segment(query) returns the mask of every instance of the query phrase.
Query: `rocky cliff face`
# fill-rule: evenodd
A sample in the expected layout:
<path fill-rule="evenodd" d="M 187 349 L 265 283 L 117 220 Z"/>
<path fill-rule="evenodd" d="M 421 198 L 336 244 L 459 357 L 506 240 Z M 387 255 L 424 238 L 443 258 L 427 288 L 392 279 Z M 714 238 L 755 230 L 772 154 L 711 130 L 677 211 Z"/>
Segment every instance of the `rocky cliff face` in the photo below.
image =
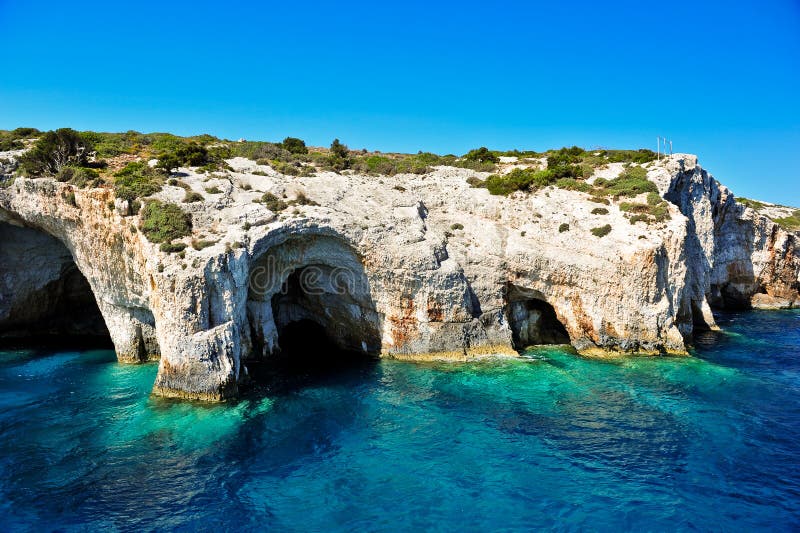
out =
<path fill-rule="evenodd" d="M 498 197 L 466 183 L 470 171 L 442 166 L 427 174 L 378 177 L 321 173 L 313 177 L 286 177 L 246 159 L 229 160 L 234 172 L 208 176 L 183 169 L 182 180 L 205 201 L 183 205 L 184 188 L 168 185 L 156 197 L 179 204 L 193 215 L 194 239 L 208 241 L 181 254 L 164 254 L 137 230 L 138 220 L 108 189 L 83 190 L 49 179 L 18 179 L 0 192 L 0 335 L 43 328 L 66 308 L 73 309 L 69 322 L 92 324 L 86 293 L 92 294 L 122 362 L 161 358 L 154 391 L 162 395 L 213 400 L 234 396 L 248 377 L 248 362 L 272 357 L 297 340 L 297 324 L 312 324 L 337 347 L 370 355 L 414 359 L 469 359 L 486 354 L 513 353 L 529 344 L 568 342 L 584 354 L 613 350 L 658 353 L 684 353 L 695 327 L 714 327 L 711 308 L 755 303 L 783 306 L 797 305 L 800 264 L 794 252 L 797 237 L 740 204 L 688 155 L 649 165 L 649 176 L 670 203 L 671 220 L 656 225 L 631 224 L 615 204 L 600 214 L 587 194 L 549 187 L 536 193 Z M 278 215 L 254 200 L 267 191 L 286 199 L 308 198 Z M 609 223 L 610 234 L 599 238 L 590 231 Z M 57 304 L 41 299 L 49 293 Z"/>

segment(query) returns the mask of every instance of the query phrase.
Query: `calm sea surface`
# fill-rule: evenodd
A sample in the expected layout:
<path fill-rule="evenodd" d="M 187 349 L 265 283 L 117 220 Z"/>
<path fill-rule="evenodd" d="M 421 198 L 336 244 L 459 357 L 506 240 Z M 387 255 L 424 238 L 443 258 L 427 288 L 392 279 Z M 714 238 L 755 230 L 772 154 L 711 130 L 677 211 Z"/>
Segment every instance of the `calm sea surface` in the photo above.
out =
<path fill-rule="evenodd" d="M 744 312 L 720 317 L 726 333 L 705 335 L 692 358 L 629 357 L 606 361 L 590 360 L 553 350 L 530 353 L 523 360 L 497 359 L 474 364 L 423 365 L 388 361 L 343 369 L 321 376 L 298 376 L 274 380 L 238 402 L 211 406 L 168 401 L 148 396 L 158 367 L 118 365 L 110 351 L 0 351 L 0 530 L 318 530 L 523 530 L 534 528 L 613 530 L 797 530 L 800 526 L 800 312 Z"/>

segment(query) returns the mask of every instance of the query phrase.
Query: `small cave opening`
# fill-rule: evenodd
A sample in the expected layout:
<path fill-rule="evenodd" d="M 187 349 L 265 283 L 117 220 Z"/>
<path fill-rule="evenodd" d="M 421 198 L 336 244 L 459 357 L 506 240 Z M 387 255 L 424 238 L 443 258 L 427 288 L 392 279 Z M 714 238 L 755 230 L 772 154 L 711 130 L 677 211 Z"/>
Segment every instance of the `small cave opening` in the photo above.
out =
<path fill-rule="evenodd" d="M 569 344 L 570 340 L 569 334 L 564 326 L 559 320 L 553 307 L 544 300 L 543 296 L 534 291 L 524 290 L 510 285 L 507 295 L 507 318 L 512 334 L 513 347 L 520 352 L 529 346 Z"/>
<path fill-rule="evenodd" d="M 279 288 L 265 291 L 259 290 L 251 283 L 247 306 L 251 332 L 252 351 L 246 363 L 251 378 L 256 385 L 284 381 L 288 378 L 322 379 L 358 368 L 373 366 L 381 351 L 380 320 L 361 265 L 350 250 L 336 244 L 336 253 L 342 262 L 334 266 L 320 262 L 295 266 L 281 271 L 278 278 Z M 276 264 L 265 258 L 265 264 Z M 271 282 L 259 286 L 272 287 Z"/>
<path fill-rule="evenodd" d="M 4 223 L 0 223 L 0 345 L 20 347 L 38 346 L 113 347 L 108 330 L 88 281 L 76 265 L 69 250 L 58 240 L 45 232 L 32 228 Z"/>

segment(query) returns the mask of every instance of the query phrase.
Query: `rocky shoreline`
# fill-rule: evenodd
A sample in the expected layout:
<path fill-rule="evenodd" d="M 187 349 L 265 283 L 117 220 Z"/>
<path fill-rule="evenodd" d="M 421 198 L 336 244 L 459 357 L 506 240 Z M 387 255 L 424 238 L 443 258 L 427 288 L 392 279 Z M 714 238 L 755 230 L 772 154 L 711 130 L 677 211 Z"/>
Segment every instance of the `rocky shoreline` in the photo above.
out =
<path fill-rule="evenodd" d="M 321 171 L 313 176 L 288 176 L 242 157 L 226 160 L 231 170 L 218 175 L 180 168 L 180 184 L 164 186 L 153 198 L 180 206 L 191 215 L 192 228 L 181 253 L 166 253 L 141 233 L 139 217 L 109 188 L 80 188 L 48 178 L 18 178 L 0 193 L 0 331 L 27 331 L 35 336 L 46 322 L 54 333 L 64 326 L 48 322 L 55 304 L 69 306 L 71 318 L 90 329 L 105 326 L 122 363 L 160 359 L 155 394 L 213 401 L 234 397 L 248 378 L 247 361 L 270 359 L 289 341 L 293 323 L 318 323 L 338 348 L 367 355 L 415 360 L 468 360 L 490 354 L 513 354 L 530 344 L 569 342 L 581 354 L 617 352 L 686 354 L 696 328 L 716 328 L 712 309 L 744 307 L 786 308 L 800 305 L 800 261 L 795 252 L 798 236 L 741 203 L 687 154 L 678 154 L 646 166 L 647 176 L 668 203 L 669 218 L 658 223 L 630 222 L 617 201 L 601 209 L 586 192 L 551 187 L 499 197 L 467 182 L 475 171 L 439 165 L 426 173 L 376 176 Z M 98 326 L 77 302 L 85 300 L 89 289 L 105 324 Z M 257 200 L 267 192 L 294 205 L 277 213 Z M 622 164 L 610 164 L 590 180 L 621 172 Z M 201 202 L 181 203 L 188 190 L 200 196 Z M 64 279 L 76 267 L 86 281 Z M 592 230 L 610 226 L 601 237 Z"/>

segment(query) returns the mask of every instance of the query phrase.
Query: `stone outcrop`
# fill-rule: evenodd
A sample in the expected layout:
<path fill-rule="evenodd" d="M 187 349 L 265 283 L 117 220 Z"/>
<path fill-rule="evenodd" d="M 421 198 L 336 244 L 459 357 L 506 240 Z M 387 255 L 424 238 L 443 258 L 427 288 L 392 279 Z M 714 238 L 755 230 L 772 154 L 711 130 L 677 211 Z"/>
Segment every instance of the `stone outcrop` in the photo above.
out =
<path fill-rule="evenodd" d="M 183 204 L 184 188 L 166 185 L 157 197 L 180 205 L 193 216 L 194 239 L 208 241 L 181 254 L 164 254 L 138 230 L 138 218 L 107 189 L 80 189 L 49 179 L 19 179 L 0 191 L 0 334 L 50 328 L 57 333 L 85 318 L 91 331 L 89 290 L 122 362 L 160 359 L 154 391 L 162 395 L 211 400 L 233 397 L 248 379 L 248 363 L 273 357 L 297 337 L 296 324 L 313 323 L 339 349 L 370 355 L 420 360 L 439 359 L 466 360 L 488 354 L 514 354 L 528 344 L 567 342 L 586 355 L 610 350 L 655 353 L 685 353 L 695 327 L 715 327 L 711 308 L 767 303 L 775 307 L 797 306 L 800 263 L 795 254 L 796 236 L 740 204 L 689 155 L 679 155 L 648 167 L 650 177 L 670 203 L 670 220 L 658 224 L 630 223 L 616 205 L 599 215 L 588 194 L 549 187 L 536 193 L 500 197 L 467 185 L 468 170 L 441 166 L 428 174 L 376 177 L 322 172 L 313 177 L 286 177 L 246 159 L 230 159 L 231 173 L 210 176 L 183 169 L 182 180 L 205 201 Z M 287 199 L 308 198 L 276 214 L 257 201 L 266 191 Z M 608 223 L 613 227 L 608 235 L 596 238 L 590 230 Z M 65 322 L 48 325 L 67 308 L 75 310 Z M 40 297 L 51 293 L 54 303 Z"/>

